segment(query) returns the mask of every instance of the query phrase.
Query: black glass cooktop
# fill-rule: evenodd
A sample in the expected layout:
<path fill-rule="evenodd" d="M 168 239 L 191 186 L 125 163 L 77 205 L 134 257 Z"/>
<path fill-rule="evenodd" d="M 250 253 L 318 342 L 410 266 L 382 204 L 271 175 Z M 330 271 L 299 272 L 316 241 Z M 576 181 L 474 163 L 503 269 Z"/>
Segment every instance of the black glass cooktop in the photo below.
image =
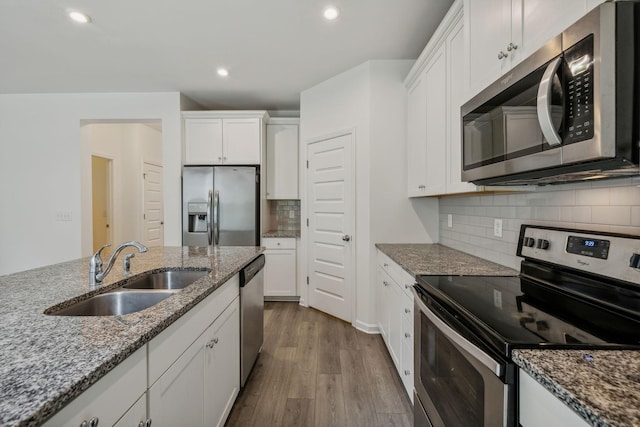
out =
<path fill-rule="evenodd" d="M 635 308 L 640 301 L 640 291 L 604 287 L 611 294 L 607 296 L 589 294 L 589 283 L 571 279 L 564 276 L 554 277 L 560 285 L 556 286 L 544 281 L 537 281 L 523 275 L 508 277 L 484 276 L 419 276 L 417 282 L 424 300 L 432 299 L 454 317 L 481 342 L 489 345 L 492 350 L 509 357 L 513 348 L 605 348 L 615 347 L 626 348 L 640 346 L 640 316 Z"/>

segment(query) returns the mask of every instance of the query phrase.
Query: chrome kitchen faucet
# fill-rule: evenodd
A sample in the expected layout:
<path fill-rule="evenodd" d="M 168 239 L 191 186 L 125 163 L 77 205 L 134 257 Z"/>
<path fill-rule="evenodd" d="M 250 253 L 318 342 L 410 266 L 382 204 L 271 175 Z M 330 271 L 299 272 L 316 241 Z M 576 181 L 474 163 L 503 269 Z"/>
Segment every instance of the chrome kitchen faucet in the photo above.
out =
<path fill-rule="evenodd" d="M 90 263 L 90 285 L 93 286 L 101 284 L 104 279 L 111 269 L 117 257 L 121 251 L 127 247 L 134 247 L 141 253 L 147 252 L 148 248 L 140 243 L 133 241 L 123 243 L 116 247 L 108 261 L 105 270 L 102 269 L 103 263 L 100 255 L 103 250 L 111 245 L 108 244 L 103 246 L 92 256 Z"/>

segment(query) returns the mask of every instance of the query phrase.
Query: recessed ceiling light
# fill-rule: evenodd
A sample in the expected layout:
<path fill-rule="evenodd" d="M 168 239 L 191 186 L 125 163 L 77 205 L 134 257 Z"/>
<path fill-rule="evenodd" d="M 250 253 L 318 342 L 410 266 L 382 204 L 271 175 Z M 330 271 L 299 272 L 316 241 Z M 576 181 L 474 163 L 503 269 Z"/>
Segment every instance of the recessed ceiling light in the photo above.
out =
<path fill-rule="evenodd" d="M 72 11 L 70 12 L 69 13 L 69 17 L 76 22 L 85 24 L 91 22 L 91 17 L 81 12 L 76 11 Z"/>
<path fill-rule="evenodd" d="M 330 6 L 326 8 L 325 9 L 323 13 L 324 17 L 328 20 L 334 20 L 338 17 L 339 13 L 338 9 L 334 6 Z"/>
<path fill-rule="evenodd" d="M 222 77 L 226 77 L 230 74 L 229 73 L 228 69 L 220 67 L 220 68 L 217 69 L 217 74 Z"/>

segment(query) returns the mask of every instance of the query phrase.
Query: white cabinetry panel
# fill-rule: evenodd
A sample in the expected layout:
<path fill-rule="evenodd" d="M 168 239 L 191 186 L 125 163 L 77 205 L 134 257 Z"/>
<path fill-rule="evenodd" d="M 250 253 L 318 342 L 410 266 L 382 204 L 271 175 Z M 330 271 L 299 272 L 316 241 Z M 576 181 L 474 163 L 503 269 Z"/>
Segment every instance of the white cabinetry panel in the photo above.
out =
<path fill-rule="evenodd" d="M 299 198 L 299 140 L 297 119 L 272 119 L 267 128 L 266 146 L 267 162 L 266 166 L 267 188 L 266 199 L 271 199 L 294 200 Z"/>

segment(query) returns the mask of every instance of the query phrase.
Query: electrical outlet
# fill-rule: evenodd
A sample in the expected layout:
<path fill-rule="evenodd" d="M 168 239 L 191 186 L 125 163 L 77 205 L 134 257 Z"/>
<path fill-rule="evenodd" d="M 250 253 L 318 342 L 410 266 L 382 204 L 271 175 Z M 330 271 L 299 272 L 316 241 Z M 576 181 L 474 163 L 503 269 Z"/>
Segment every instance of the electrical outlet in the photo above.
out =
<path fill-rule="evenodd" d="M 293 219 L 294 217 L 295 219 L 295 212 L 294 210 L 290 210 L 289 213 L 289 218 Z"/>
<path fill-rule="evenodd" d="M 59 211 L 55 213 L 55 220 L 59 222 L 73 221 L 72 220 L 72 212 L 66 211 Z"/>
<path fill-rule="evenodd" d="M 447 217 L 447 224 L 448 228 L 452 228 L 453 224 L 452 218 L 452 214 L 448 214 Z"/>
<path fill-rule="evenodd" d="M 502 237 L 502 219 L 494 219 L 494 236 L 498 237 Z"/>

